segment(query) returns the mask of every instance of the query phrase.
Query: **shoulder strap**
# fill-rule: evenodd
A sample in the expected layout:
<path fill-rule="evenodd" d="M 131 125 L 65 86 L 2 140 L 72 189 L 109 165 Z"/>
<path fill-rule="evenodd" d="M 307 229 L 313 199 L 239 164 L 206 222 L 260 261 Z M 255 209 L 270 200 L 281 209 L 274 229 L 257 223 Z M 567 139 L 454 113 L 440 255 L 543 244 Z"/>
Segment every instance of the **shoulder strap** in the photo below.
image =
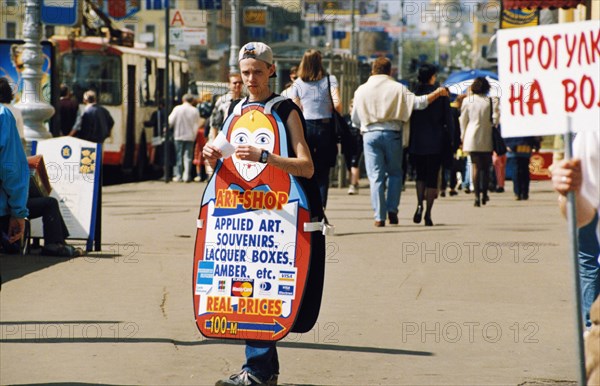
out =
<path fill-rule="evenodd" d="M 286 98 L 282 96 L 278 96 L 268 101 L 264 106 L 264 114 L 272 115 L 271 114 L 271 112 L 275 105 L 287 99 L 288 98 Z M 247 97 L 239 101 L 233 109 L 233 114 L 237 116 L 241 116 L 242 110 L 243 105 L 247 102 Z"/>
<path fill-rule="evenodd" d="M 237 103 L 233 109 L 233 114 L 237 116 L 241 116 L 242 108 L 244 103 L 246 103 L 247 99 L 247 97 L 245 97 Z"/>
<path fill-rule="evenodd" d="M 276 109 L 275 105 L 287 99 L 289 99 L 285 97 L 280 95 L 276 97 L 267 102 L 264 107 L 264 114 L 272 115 L 271 114 L 271 110 L 275 107 Z"/>
<path fill-rule="evenodd" d="M 332 115 L 333 117 L 335 109 L 335 108 L 331 92 L 331 90 L 330 75 L 328 74 L 325 76 L 327 77 L 328 91 L 329 98 L 331 103 Z"/>

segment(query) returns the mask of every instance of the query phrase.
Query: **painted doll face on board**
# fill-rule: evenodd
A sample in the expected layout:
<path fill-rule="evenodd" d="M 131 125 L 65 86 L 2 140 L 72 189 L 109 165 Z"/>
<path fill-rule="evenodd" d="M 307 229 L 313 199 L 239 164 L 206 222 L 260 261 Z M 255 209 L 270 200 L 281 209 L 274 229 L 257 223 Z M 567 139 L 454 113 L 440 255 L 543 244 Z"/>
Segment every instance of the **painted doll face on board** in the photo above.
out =
<path fill-rule="evenodd" d="M 235 124 L 230 137 L 230 141 L 234 146 L 245 145 L 249 145 L 266 150 L 272 153 L 275 146 L 275 130 L 270 120 L 261 111 L 251 110 L 243 115 Z M 239 159 L 235 154 L 232 157 L 236 170 L 243 179 L 247 181 L 251 181 L 261 174 L 267 165 L 263 163 Z"/>

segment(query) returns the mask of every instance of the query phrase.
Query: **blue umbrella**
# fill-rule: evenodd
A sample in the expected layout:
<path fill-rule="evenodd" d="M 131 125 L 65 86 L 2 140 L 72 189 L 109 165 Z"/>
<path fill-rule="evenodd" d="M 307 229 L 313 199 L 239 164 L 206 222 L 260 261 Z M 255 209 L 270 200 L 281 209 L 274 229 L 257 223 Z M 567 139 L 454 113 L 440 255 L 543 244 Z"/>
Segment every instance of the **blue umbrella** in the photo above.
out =
<path fill-rule="evenodd" d="M 485 77 L 491 85 L 489 96 L 500 96 L 500 85 L 498 81 L 498 75 L 493 72 L 485 70 L 476 69 L 474 70 L 453 72 L 444 83 L 444 86 L 449 88 L 451 94 L 462 94 L 466 93 L 468 88 L 473 82 L 476 77 Z"/>

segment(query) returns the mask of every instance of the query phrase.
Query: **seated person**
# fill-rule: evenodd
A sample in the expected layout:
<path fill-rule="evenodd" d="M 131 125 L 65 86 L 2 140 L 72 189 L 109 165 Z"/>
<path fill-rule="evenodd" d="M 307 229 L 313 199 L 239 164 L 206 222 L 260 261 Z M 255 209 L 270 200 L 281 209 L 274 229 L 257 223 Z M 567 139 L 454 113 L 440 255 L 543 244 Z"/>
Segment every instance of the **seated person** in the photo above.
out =
<path fill-rule="evenodd" d="M 43 226 L 44 244 L 41 253 L 43 255 L 65 257 L 77 257 L 83 255 L 83 250 L 69 245 L 65 241 L 69 234 L 68 230 L 60 213 L 58 201 L 53 197 L 29 197 L 27 203 L 27 207 L 29 211 L 29 218 L 32 219 L 42 217 Z"/>

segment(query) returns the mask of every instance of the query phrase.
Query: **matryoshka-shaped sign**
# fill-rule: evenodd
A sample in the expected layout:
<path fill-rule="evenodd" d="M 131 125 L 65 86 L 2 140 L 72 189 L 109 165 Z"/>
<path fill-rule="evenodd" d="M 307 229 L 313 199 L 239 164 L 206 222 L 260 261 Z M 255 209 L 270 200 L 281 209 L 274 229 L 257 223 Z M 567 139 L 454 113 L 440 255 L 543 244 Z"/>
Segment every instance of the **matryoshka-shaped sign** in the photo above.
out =
<path fill-rule="evenodd" d="M 235 155 L 219 161 L 203 195 L 198 222 L 193 275 L 194 307 L 197 326 L 205 337 L 275 341 L 283 338 L 291 330 L 298 315 L 306 284 L 310 258 L 310 233 L 304 231 L 304 224 L 310 222 L 309 204 L 305 193 L 295 177 L 282 170 L 267 164 L 238 159 Z M 233 146 L 248 144 L 288 158 L 288 137 L 283 123 L 272 107 L 276 99 L 265 105 L 257 103 L 239 104 L 225 121 L 222 132 Z"/>

